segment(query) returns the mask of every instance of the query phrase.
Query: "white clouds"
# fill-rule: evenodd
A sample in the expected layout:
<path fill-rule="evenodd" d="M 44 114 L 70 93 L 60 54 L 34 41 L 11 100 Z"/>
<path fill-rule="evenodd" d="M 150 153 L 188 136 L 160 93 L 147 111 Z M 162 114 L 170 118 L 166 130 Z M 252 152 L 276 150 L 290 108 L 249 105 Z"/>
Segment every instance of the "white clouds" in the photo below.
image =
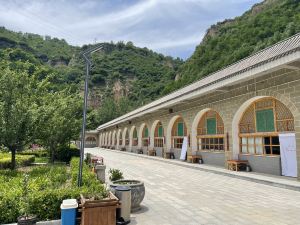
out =
<path fill-rule="evenodd" d="M 165 54 L 186 57 L 187 50 L 191 53 L 194 48 L 201 40 L 207 28 L 212 24 L 220 20 L 240 15 L 243 12 L 259 0 L 144 0 L 103 0 L 99 1 L 95 0 L 51 0 L 47 1 L 39 0 L 10 1 L 0 0 L 0 25 L 5 26 L 10 29 L 26 32 L 38 33 L 42 35 L 46 34 L 65 39 L 72 44 L 80 45 L 93 42 L 95 38 L 99 41 L 132 41 L 139 46 L 146 47 L 159 51 Z"/>

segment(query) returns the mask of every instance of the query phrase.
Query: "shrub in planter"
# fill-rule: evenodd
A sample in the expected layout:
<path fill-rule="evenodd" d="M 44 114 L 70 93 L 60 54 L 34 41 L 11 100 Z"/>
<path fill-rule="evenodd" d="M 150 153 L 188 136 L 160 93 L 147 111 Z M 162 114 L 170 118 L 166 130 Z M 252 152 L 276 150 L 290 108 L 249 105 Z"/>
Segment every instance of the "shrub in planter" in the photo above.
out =
<path fill-rule="evenodd" d="M 109 175 L 110 173 L 109 179 L 112 181 L 116 181 L 124 178 L 123 175 L 123 173 L 118 169 L 114 169 L 110 168 L 109 171 Z"/>

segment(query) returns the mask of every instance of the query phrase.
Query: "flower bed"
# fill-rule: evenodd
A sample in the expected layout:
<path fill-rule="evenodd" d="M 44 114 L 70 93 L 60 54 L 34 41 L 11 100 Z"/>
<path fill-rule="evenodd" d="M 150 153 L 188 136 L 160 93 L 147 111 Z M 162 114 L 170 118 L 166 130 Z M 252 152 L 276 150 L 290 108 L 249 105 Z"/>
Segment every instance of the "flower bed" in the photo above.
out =
<path fill-rule="evenodd" d="M 23 166 L 27 166 L 34 162 L 35 160 L 35 156 L 33 155 L 16 155 L 16 166 L 19 167 Z M 0 169 L 7 169 L 11 167 L 11 154 L 9 153 L 0 153 Z"/>
<path fill-rule="evenodd" d="M 56 219 L 60 219 L 60 205 L 63 199 L 72 198 L 79 198 L 81 194 L 89 195 L 91 194 L 96 195 L 100 198 L 104 198 L 108 194 L 104 187 L 96 178 L 95 174 L 90 172 L 88 166 L 84 165 L 83 170 L 83 186 L 80 188 L 77 187 L 77 181 L 79 158 L 72 158 L 70 168 L 62 165 L 50 166 L 35 167 L 28 171 L 29 177 L 29 188 L 30 192 L 29 197 L 30 213 L 37 215 L 39 220 Z M 0 224 L 16 222 L 17 218 L 20 213 L 20 204 L 22 176 L 24 172 L 18 171 L 1 170 L 0 175 Z"/>

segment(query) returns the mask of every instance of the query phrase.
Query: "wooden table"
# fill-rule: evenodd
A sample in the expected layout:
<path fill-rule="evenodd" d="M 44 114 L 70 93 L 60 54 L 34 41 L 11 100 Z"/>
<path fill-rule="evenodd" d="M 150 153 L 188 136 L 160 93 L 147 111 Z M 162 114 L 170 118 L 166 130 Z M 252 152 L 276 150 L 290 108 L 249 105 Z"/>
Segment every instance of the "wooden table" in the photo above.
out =
<path fill-rule="evenodd" d="M 191 161 L 191 163 L 199 163 L 199 161 L 202 157 L 198 155 L 188 155 L 187 158 L 188 163 L 190 159 Z"/>
<path fill-rule="evenodd" d="M 227 162 L 228 170 L 239 171 L 241 166 L 246 166 L 248 165 L 248 161 L 246 160 L 227 160 Z"/>

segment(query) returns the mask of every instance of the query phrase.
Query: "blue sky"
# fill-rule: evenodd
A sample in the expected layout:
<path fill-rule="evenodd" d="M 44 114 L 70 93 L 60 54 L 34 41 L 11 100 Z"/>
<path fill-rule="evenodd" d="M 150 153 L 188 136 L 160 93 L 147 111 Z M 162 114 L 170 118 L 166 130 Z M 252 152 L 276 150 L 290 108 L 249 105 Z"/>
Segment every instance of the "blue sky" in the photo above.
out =
<path fill-rule="evenodd" d="M 9 29 L 16 31 L 35 33 L 42 35 L 49 35 L 53 37 L 64 38 L 68 43 L 80 46 L 84 44 L 106 41 L 106 42 L 115 41 L 132 41 L 135 45 L 152 49 L 163 54 L 186 59 L 192 54 L 195 48 L 200 42 L 210 25 L 228 18 L 233 18 L 240 15 L 251 7 L 255 3 L 261 2 L 261 0 L 0 0 L 0 26 L 4 26 Z"/>

